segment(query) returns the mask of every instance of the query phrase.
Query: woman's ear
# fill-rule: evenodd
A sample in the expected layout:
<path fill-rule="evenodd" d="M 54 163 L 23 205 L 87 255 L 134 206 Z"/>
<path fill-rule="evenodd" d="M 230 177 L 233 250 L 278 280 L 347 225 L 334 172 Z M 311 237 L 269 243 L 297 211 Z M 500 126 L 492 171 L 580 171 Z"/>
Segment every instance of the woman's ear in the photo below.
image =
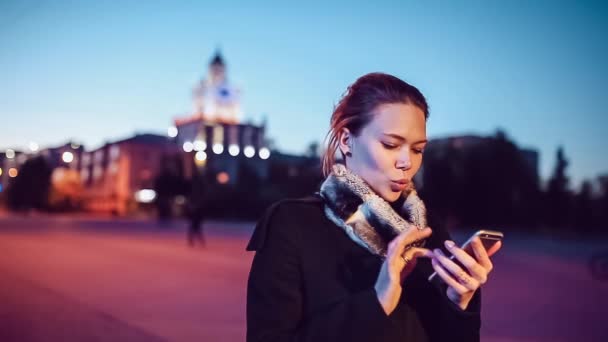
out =
<path fill-rule="evenodd" d="M 352 152 L 352 149 L 353 137 L 351 133 L 348 129 L 349 128 L 342 128 L 342 129 L 339 134 L 339 140 L 338 138 L 339 148 L 340 150 L 343 155 L 350 156 Z"/>

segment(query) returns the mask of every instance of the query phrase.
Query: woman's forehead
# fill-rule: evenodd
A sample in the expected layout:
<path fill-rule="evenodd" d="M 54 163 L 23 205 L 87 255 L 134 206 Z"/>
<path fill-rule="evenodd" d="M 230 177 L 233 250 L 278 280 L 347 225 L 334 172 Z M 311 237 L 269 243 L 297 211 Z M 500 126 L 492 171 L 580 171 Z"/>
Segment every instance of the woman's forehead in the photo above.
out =
<path fill-rule="evenodd" d="M 424 112 L 417 107 L 409 104 L 390 104 L 380 106 L 375 110 L 372 119 L 367 125 L 370 131 L 377 135 L 384 135 L 398 139 L 401 138 L 410 141 L 419 141 L 426 140 L 426 122 Z"/>

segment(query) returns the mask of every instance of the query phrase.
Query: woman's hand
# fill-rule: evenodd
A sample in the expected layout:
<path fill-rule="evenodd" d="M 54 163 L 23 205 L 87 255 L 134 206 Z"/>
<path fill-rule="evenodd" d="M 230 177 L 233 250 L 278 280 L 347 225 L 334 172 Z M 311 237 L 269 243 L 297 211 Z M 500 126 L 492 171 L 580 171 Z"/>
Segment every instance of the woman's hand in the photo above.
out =
<path fill-rule="evenodd" d="M 433 268 L 448 286 L 447 295 L 450 300 L 459 306 L 462 310 L 466 309 L 476 290 L 482 285 L 486 283 L 489 273 L 493 270 L 493 265 L 489 257 L 498 251 L 502 245 L 500 241 L 495 244 L 487 252 L 477 236 L 472 241 L 471 245 L 475 257 L 473 257 L 463 250 L 455 245 L 453 241 L 445 241 L 445 246 L 464 267 L 466 271 L 453 261 L 448 258 L 440 249 L 435 249 L 432 261 Z"/>
<path fill-rule="evenodd" d="M 410 248 L 408 246 L 417 241 L 429 237 L 432 233 L 431 229 L 428 227 L 422 230 L 416 229 L 409 229 L 396 237 L 389 243 L 386 258 L 383 263 L 374 287 L 379 300 L 387 316 L 394 311 L 399 301 L 402 291 L 401 283 L 411 272 L 415 268 L 417 257 L 434 257 L 433 253 L 427 249 L 414 247 Z"/>

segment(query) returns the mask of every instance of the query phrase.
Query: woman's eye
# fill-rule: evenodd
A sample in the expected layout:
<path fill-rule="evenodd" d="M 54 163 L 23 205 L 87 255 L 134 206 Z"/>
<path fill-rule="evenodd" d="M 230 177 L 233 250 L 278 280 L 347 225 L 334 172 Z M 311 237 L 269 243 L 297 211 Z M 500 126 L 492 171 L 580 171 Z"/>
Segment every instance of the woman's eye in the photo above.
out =
<path fill-rule="evenodd" d="M 387 149 L 395 149 L 399 146 L 395 145 L 394 145 L 386 143 L 383 142 L 382 145 Z"/>
<path fill-rule="evenodd" d="M 414 153 L 419 154 L 423 154 L 424 152 L 424 150 L 420 149 L 416 149 L 415 148 Z"/>

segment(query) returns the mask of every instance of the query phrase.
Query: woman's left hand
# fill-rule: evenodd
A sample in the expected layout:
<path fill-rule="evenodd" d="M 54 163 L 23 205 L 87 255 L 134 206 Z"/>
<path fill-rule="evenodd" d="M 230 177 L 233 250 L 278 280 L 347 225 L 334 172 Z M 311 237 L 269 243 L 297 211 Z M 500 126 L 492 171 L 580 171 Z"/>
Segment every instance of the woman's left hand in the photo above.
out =
<path fill-rule="evenodd" d="M 434 249 L 434 256 L 432 259 L 432 265 L 438 276 L 440 276 L 448 286 L 447 295 L 450 300 L 459 306 L 462 310 L 466 309 L 476 290 L 482 285 L 486 283 L 489 273 L 493 270 L 493 265 L 489 257 L 498 251 L 502 245 L 500 241 L 495 244 L 487 251 L 478 237 L 475 237 L 472 241 L 471 246 L 475 257 L 470 255 L 462 249 L 455 245 L 453 241 L 445 241 L 445 246 L 465 268 L 464 269 L 448 257 L 439 249 Z"/>

